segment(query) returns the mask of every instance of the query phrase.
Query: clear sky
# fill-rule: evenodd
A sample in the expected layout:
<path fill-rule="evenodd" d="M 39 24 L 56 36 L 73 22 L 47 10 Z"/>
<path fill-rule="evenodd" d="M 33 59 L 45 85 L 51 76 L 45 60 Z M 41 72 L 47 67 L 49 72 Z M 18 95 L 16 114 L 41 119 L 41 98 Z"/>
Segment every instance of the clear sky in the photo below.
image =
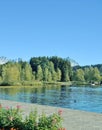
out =
<path fill-rule="evenodd" d="M 28 61 L 31 57 L 40 56 L 58 56 L 64 58 L 69 57 L 77 61 L 81 65 L 102 64 L 102 0 L 1 0 L 0 3 L 0 56 L 4 56 L 8 58 L 8 59 L 12 59 L 21 58 Z"/>

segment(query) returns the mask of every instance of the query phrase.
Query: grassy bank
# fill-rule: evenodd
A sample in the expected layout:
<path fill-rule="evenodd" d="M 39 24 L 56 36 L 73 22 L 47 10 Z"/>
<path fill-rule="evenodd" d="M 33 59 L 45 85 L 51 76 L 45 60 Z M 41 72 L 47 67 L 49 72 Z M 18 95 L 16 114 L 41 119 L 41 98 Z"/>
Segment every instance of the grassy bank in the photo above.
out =
<path fill-rule="evenodd" d="M 91 84 L 87 82 L 77 81 L 73 81 L 63 82 L 59 82 L 51 81 L 53 82 L 41 81 L 24 81 L 20 82 L 8 82 L 10 83 L 5 82 L 1 82 L 0 85 L 1 86 L 42 86 L 55 85 L 64 85 L 71 86 L 76 85 L 74 86 L 79 85 L 91 85 Z"/>
<path fill-rule="evenodd" d="M 50 85 L 69 85 L 67 86 L 72 85 L 72 82 L 68 81 L 70 82 L 52 82 L 38 81 L 23 81 L 21 82 L 8 82 L 10 83 L 6 82 L 2 82 L 1 81 L 0 86 L 37 86 Z"/>

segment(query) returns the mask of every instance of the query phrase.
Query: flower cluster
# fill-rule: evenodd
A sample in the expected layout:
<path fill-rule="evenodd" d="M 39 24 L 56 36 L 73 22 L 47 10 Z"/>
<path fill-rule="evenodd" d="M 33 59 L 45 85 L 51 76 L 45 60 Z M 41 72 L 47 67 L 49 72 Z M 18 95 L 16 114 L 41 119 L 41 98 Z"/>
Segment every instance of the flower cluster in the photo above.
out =
<path fill-rule="evenodd" d="M 0 130 L 66 130 L 66 129 L 62 127 L 62 120 L 61 113 L 62 115 L 62 110 L 59 110 L 58 113 L 54 113 L 48 116 L 44 113 L 41 113 L 43 114 L 39 116 L 37 112 L 37 110 L 31 111 L 28 116 L 27 115 L 24 119 L 22 111 L 23 112 L 22 110 L 21 112 L 21 106 L 17 105 L 16 108 L 11 108 L 13 107 L 9 108 L 10 107 L 3 108 L 1 104 L 0 105 Z"/>

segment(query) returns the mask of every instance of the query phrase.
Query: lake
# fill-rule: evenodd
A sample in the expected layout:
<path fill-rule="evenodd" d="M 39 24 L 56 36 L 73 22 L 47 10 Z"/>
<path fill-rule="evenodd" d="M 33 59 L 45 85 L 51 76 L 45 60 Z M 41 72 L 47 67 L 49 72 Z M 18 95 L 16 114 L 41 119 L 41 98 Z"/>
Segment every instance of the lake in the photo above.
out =
<path fill-rule="evenodd" d="M 76 87 L 74 86 L 68 87 L 70 86 L 50 86 L 48 87 L 37 87 L 39 88 L 31 87 L 1 87 L 0 90 L 0 99 L 11 100 L 15 101 L 31 103 L 35 103 L 43 105 L 47 105 L 59 107 L 74 109 L 83 110 L 93 112 L 102 113 L 102 86 L 95 87 L 89 86 Z"/>

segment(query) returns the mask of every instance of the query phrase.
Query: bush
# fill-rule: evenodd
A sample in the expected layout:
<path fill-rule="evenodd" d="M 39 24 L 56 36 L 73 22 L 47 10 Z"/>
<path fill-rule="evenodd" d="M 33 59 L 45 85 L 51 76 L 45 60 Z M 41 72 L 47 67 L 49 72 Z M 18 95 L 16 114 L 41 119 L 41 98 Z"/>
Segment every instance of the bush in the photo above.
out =
<path fill-rule="evenodd" d="M 61 118 L 62 111 L 60 110 L 59 109 L 58 113 L 54 113 L 48 116 L 44 113 L 41 113 L 43 114 L 39 116 L 37 112 L 37 110 L 31 111 L 28 116 L 27 115 L 24 119 L 22 111 L 23 112 L 22 110 L 21 112 L 20 106 L 15 107 L 17 108 L 11 108 L 13 107 L 9 108 L 10 107 L 3 108 L 1 104 L 0 106 L 0 130 L 65 130 L 65 128 L 62 128 L 62 116 Z"/>

